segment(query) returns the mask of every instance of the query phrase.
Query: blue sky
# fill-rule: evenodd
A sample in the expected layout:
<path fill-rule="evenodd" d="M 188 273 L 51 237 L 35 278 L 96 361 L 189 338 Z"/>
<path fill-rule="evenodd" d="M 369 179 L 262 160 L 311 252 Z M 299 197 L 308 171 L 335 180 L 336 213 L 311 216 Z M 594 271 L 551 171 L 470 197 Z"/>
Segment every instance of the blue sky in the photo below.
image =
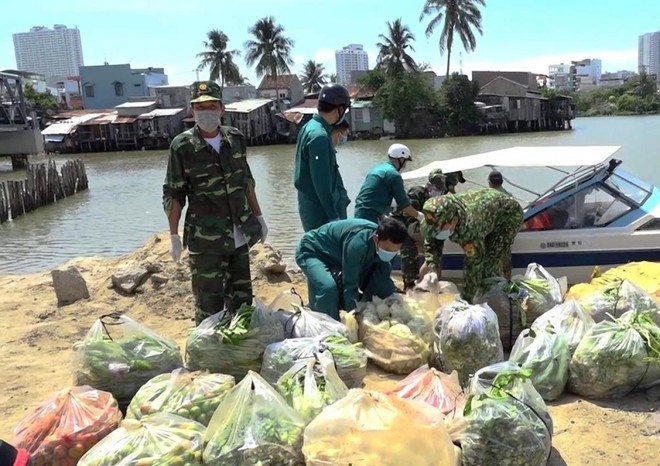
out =
<path fill-rule="evenodd" d="M 260 17 L 271 14 L 284 26 L 288 36 L 295 40 L 293 72 L 299 72 L 305 60 L 314 59 L 324 64 L 328 72 L 335 72 L 334 51 L 350 43 L 362 43 L 370 55 L 370 66 L 375 63 L 378 35 L 386 31 L 386 22 L 400 17 L 416 36 L 414 58 L 420 62 L 429 62 L 436 71 L 444 73 L 446 58 L 438 54 L 437 35 L 427 39 L 424 34 L 425 25 L 417 21 L 424 0 L 337 0 L 333 2 L 309 0 L 157 0 L 117 0 L 98 2 L 91 0 L 69 0 L 62 2 L 47 0 L 32 0 L 23 7 L 16 3 L 10 14 L 0 14 L 0 70 L 16 66 L 11 33 L 28 31 L 31 26 L 60 23 L 81 29 L 85 64 L 130 63 L 133 67 L 164 66 L 172 84 L 188 84 L 195 79 L 196 53 L 202 50 L 206 31 L 215 28 L 223 30 L 230 38 L 230 47 L 241 50 L 248 37 L 247 28 Z M 630 2 L 607 0 L 487 0 L 487 6 L 483 11 L 483 36 L 479 37 L 476 51 L 462 56 L 462 68 L 465 73 L 477 69 L 516 70 L 547 72 L 547 65 L 573 59 L 600 58 L 603 62 L 603 72 L 637 68 L 637 38 L 642 33 L 660 30 L 660 0 L 637 0 Z M 258 85 L 258 80 L 241 58 L 239 62 L 243 73 Z M 459 49 L 452 56 L 452 71 L 459 70 Z"/>

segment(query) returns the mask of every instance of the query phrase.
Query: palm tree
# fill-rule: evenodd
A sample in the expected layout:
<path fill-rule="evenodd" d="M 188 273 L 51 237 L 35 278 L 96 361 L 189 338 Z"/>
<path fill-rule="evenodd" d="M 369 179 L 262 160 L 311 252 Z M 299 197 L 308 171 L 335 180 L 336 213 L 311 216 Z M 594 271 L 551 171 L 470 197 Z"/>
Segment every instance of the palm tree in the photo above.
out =
<path fill-rule="evenodd" d="M 377 59 L 377 66 L 383 69 L 389 75 L 395 75 L 407 70 L 409 71 L 416 70 L 417 66 L 414 60 L 408 53 L 408 51 L 415 51 L 411 44 L 416 39 L 407 26 L 403 26 L 400 18 L 392 22 L 388 22 L 388 36 L 381 34 L 379 36 L 382 42 L 376 43 L 379 49 L 379 53 Z"/>
<path fill-rule="evenodd" d="M 239 50 L 227 50 L 228 43 L 229 39 L 225 33 L 217 29 L 213 29 L 207 33 L 208 40 L 204 41 L 204 45 L 207 50 L 198 54 L 197 57 L 201 59 L 198 69 L 201 70 L 208 67 L 210 68 L 210 75 L 209 79 L 213 81 L 220 79 L 221 88 L 223 88 L 226 82 L 233 82 L 241 75 L 238 68 L 233 59 L 241 54 Z"/>
<path fill-rule="evenodd" d="M 248 78 L 244 76 L 239 72 L 237 76 L 233 79 L 227 81 L 227 84 L 237 86 L 246 85 L 250 85 L 249 78 Z"/>
<path fill-rule="evenodd" d="M 328 80 L 329 83 L 336 83 L 338 79 L 336 73 L 333 73 L 329 75 Z"/>
<path fill-rule="evenodd" d="M 460 39 L 466 51 L 474 51 L 476 47 L 476 40 L 473 29 L 477 30 L 479 34 L 483 34 L 481 23 L 482 16 L 478 5 L 485 6 L 485 0 L 426 0 L 420 18 L 420 22 L 427 16 L 433 16 L 425 31 L 427 37 L 431 36 L 436 27 L 444 20 L 443 27 L 439 39 L 439 46 L 441 54 L 447 49 L 447 67 L 446 76 L 449 78 L 451 53 L 453 45 L 454 33 L 458 33 Z"/>
<path fill-rule="evenodd" d="M 326 84 L 326 76 L 324 67 L 322 64 L 314 62 L 313 60 L 309 60 L 304 65 L 302 79 L 303 86 L 306 93 L 312 93 L 320 90 L 322 86 Z"/>
<path fill-rule="evenodd" d="M 277 87 L 277 80 L 278 74 L 290 73 L 290 68 L 293 64 L 291 57 L 292 49 L 294 45 L 294 41 L 284 35 L 284 28 L 276 23 L 272 16 L 268 16 L 260 19 L 247 31 L 254 36 L 254 40 L 248 40 L 243 44 L 247 52 L 246 61 L 249 66 L 255 66 L 255 70 L 258 77 L 269 76 Z M 279 90 L 276 89 L 276 99 L 279 99 Z"/>

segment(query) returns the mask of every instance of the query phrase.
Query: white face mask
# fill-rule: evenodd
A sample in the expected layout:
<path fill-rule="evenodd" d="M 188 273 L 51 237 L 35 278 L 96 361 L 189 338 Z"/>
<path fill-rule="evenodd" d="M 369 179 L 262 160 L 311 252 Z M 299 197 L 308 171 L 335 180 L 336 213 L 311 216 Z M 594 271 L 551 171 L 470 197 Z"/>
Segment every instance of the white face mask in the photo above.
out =
<path fill-rule="evenodd" d="M 220 125 L 221 121 L 221 115 L 219 111 L 215 110 L 196 110 L 194 113 L 195 122 L 199 127 L 202 131 L 209 132 L 215 131 Z"/>

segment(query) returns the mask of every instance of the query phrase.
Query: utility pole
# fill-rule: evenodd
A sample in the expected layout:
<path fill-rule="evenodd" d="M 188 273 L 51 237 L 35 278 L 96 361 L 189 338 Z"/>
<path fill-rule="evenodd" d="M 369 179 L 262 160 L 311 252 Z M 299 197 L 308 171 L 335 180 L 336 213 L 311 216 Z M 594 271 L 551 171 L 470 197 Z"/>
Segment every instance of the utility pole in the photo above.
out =
<path fill-rule="evenodd" d="M 463 75 L 462 62 L 462 52 L 463 51 L 459 52 L 459 58 L 460 58 L 459 62 L 459 66 L 460 74 Z"/>
<path fill-rule="evenodd" d="M 192 70 L 196 72 L 196 81 L 199 81 L 199 74 L 200 70 L 199 67 L 194 70 Z"/>

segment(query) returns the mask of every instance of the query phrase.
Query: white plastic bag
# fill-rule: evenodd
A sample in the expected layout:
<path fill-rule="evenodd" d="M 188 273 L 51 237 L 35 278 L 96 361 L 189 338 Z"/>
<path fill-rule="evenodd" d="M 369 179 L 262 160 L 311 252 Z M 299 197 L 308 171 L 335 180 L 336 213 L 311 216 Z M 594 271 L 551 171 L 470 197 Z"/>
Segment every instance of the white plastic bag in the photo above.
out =
<path fill-rule="evenodd" d="M 556 306 L 535 320 L 531 328 L 537 332 L 542 330 L 553 329 L 567 338 L 570 354 L 572 355 L 582 339 L 594 324 L 594 320 L 590 316 L 575 299 L 570 299 L 562 304 Z"/>

